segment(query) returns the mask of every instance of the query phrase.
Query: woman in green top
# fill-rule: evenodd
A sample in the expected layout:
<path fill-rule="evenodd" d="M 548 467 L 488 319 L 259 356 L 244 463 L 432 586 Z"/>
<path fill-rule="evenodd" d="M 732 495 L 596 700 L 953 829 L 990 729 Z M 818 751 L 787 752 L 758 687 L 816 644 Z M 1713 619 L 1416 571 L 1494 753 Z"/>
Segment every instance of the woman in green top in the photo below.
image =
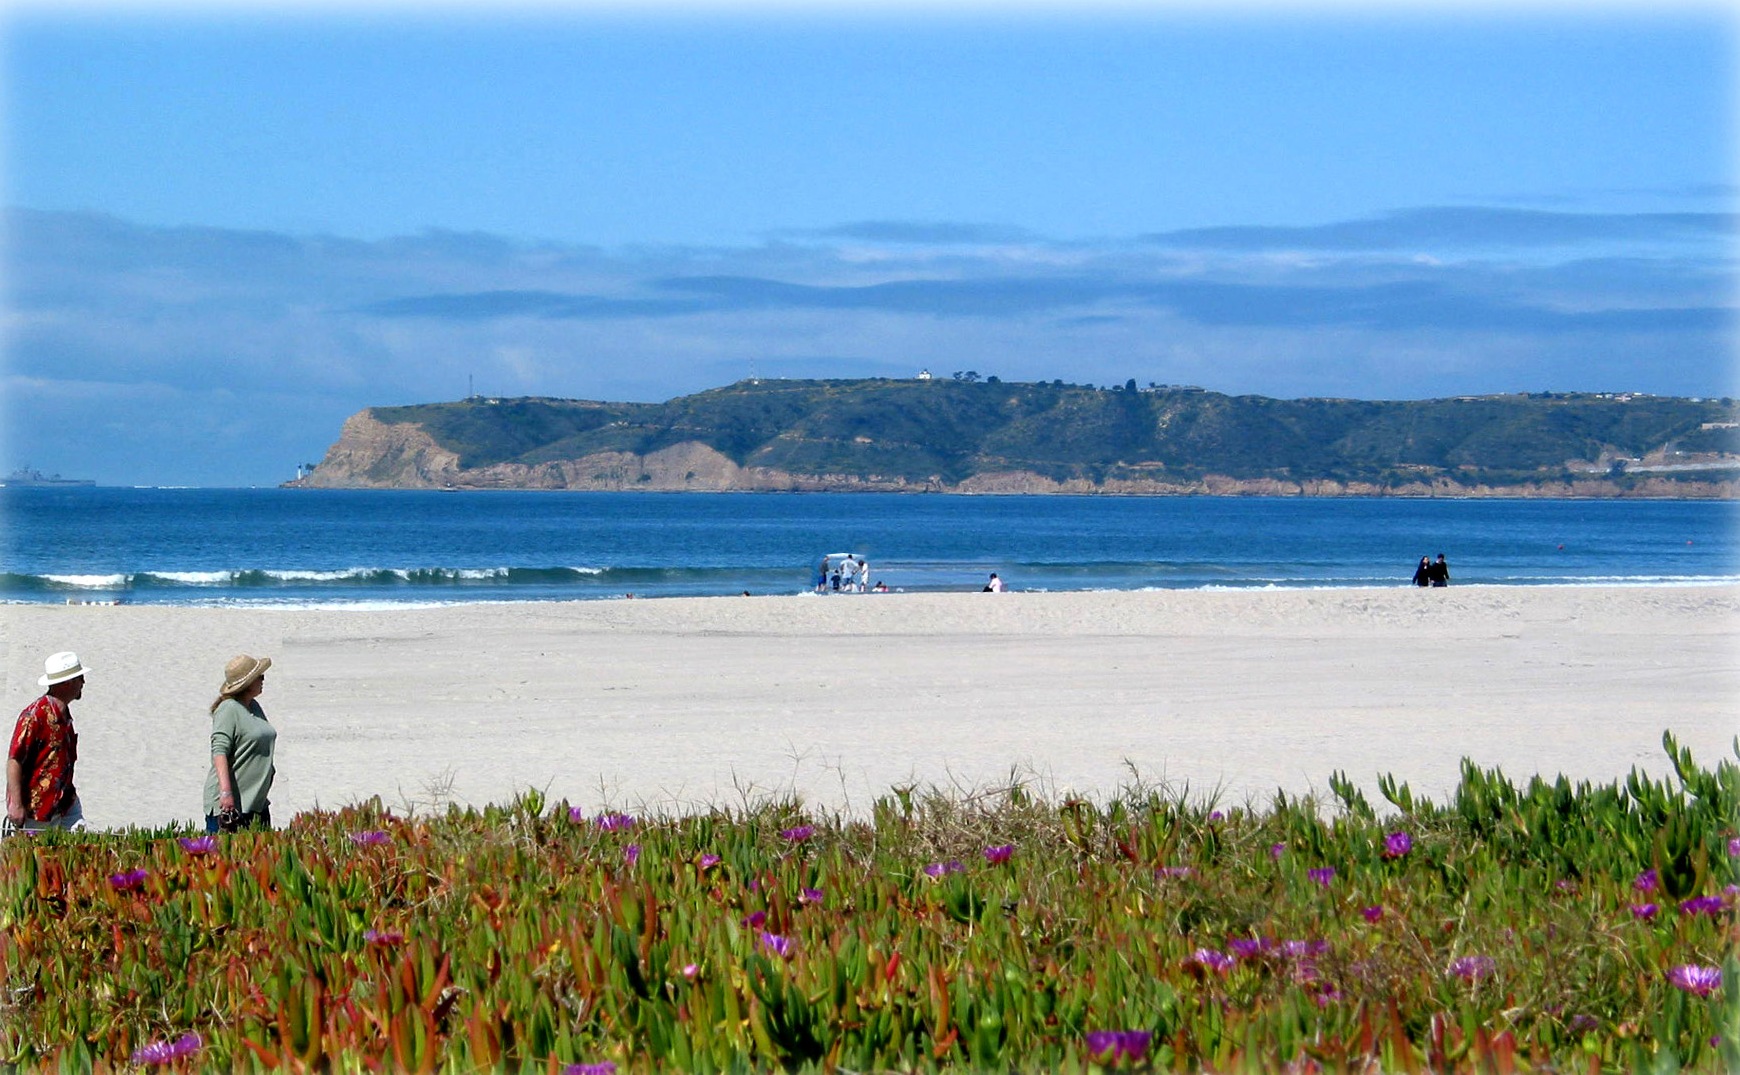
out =
<path fill-rule="evenodd" d="M 207 833 L 226 832 L 253 826 L 271 828 L 268 797 L 275 773 L 273 755 L 277 733 L 257 701 L 264 688 L 264 673 L 271 665 L 271 659 L 240 655 L 228 662 L 218 698 L 212 704 L 211 766 L 203 793 Z"/>

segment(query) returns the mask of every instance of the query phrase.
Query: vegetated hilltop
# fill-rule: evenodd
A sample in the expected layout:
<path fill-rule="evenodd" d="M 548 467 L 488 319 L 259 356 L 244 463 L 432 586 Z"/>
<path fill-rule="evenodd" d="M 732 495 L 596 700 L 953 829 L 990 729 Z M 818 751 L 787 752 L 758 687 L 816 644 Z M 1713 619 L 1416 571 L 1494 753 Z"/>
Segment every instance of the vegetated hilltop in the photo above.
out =
<path fill-rule="evenodd" d="M 960 379 L 750 380 L 657 404 L 477 397 L 450 403 L 370 408 L 352 417 L 322 463 L 294 485 L 335 488 L 498 488 L 675 491 L 892 491 L 1169 494 L 1732 497 L 1740 492 L 1740 412 L 1731 401 L 1610 394 L 1528 394 L 1394 402 L 1230 396 L 1194 388 L 1015 383 Z"/>

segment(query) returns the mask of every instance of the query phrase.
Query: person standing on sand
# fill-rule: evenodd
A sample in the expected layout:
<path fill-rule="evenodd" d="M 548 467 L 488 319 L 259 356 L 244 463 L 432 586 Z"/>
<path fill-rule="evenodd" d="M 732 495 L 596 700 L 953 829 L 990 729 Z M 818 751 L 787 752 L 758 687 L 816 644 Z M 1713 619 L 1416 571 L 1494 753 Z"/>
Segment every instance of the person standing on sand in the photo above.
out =
<path fill-rule="evenodd" d="M 1420 560 L 1412 579 L 1414 586 L 1424 588 L 1431 584 L 1431 564 L 1428 556 L 1423 555 Z"/>
<path fill-rule="evenodd" d="M 1439 553 L 1435 562 L 1430 565 L 1428 574 L 1431 587 L 1444 587 L 1448 585 L 1450 574 L 1448 565 L 1444 553 Z"/>
<path fill-rule="evenodd" d="M 218 698 L 212 703 L 211 765 L 203 794 L 207 833 L 230 832 L 249 827 L 271 828 L 268 797 L 275 776 L 274 755 L 277 731 L 268 721 L 257 700 L 264 687 L 264 674 L 273 660 L 240 655 L 228 662 Z"/>
<path fill-rule="evenodd" d="M 77 739 L 69 704 L 81 698 L 86 670 L 74 652 L 62 651 L 47 657 L 44 664 L 45 674 L 37 681 L 47 692 L 24 709 L 17 719 L 6 762 L 6 828 L 10 831 L 39 831 L 50 828 L 81 832 L 86 826 L 73 778 L 77 754 Z"/>

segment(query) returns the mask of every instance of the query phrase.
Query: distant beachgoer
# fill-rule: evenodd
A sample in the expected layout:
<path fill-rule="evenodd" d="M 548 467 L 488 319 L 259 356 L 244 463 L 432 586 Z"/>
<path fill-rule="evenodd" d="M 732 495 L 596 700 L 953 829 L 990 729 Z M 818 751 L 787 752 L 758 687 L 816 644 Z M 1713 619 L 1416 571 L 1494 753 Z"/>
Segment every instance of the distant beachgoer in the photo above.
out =
<path fill-rule="evenodd" d="M 1004 588 L 1004 583 L 995 572 L 991 573 L 988 581 L 981 592 L 1003 592 Z"/>
<path fill-rule="evenodd" d="M 858 592 L 862 593 L 867 592 L 870 587 L 870 566 L 866 559 L 860 558 L 858 561 Z"/>
<path fill-rule="evenodd" d="M 1429 556 L 1422 555 L 1412 579 L 1414 585 L 1418 587 L 1428 587 L 1431 583 L 1431 564 Z"/>
<path fill-rule="evenodd" d="M 1450 574 L 1449 568 L 1444 553 L 1439 553 L 1435 562 L 1430 565 L 1429 572 L 1430 585 L 1434 587 L 1444 587 L 1448 585 Z"/>
<path fill-rule="evenodd" d="M 854 556 L 848 555 L 843 562 L 841 568 L 843 589 L 848 592 L 854 591 L 858 567 L 858 563 Z"/>
<path fill-rule="evenodd" d="M 874 592 L 884 593 L 888 592 L 889 588 L 884 580 L 878 580 L 874 588 Z"/>
<path fill-rule="evenodd" d="M 825 556 L 820 563 L 815 577 L 814 588 L 818 594 L 826 591 L 829 572 L 829 559 Z"/>
<path fill-rule="evenodd" d="M 11 831 L 39 831 L 50 828 L 81 832 L 86 826 L 74 781 L 78 737 L 73 726 L 70 703 L 82 697 L 86 671 L 75 653 L 64 651 L 50 655 L 44 662 L 45 673 L 37 682 L 47 691 L 18 715 L 6 763 L 6 830 Z"/>
<path fill-rule="evenodd" d="M 841 572 L 836 568 L 830 576 L 830 585 L 832 591 L 837 592 L 840 590 L 841 578 Z"/>
<path fill-rule="evenodd" d="M 212 704 L 211 764 L 205 786 L 204 799 L 207 833 L 231 832 L 250 827 L 270 828 L 269 795 L 275 776 L 274 754 L 277 731 L 268 721 L 257 700 L 264 688 L 264 675 L 273 660 L 240 655 L 228 662 L 218 697 Z"/>

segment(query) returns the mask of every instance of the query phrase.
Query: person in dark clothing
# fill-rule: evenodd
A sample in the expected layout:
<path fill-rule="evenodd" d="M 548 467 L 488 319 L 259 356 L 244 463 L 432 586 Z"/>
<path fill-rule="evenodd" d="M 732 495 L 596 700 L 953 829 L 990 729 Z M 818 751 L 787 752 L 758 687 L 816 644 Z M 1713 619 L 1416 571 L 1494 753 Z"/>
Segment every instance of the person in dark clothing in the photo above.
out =
<path fill-rule="evenodd" d="M 1412 581 L 1415 586 L 1423 588 L 1430 585 L 1431 562 L 1429 557 L 1423 555 L 1413 575 Z"/>
<path fill-rule="evenodd" d="M 1443 587 L 1448 585 L 1450 574 L 1444 553 L 1440 553 L 1435 561 L 1430 565 L 1428 573 L 1431 587 Z"/>

